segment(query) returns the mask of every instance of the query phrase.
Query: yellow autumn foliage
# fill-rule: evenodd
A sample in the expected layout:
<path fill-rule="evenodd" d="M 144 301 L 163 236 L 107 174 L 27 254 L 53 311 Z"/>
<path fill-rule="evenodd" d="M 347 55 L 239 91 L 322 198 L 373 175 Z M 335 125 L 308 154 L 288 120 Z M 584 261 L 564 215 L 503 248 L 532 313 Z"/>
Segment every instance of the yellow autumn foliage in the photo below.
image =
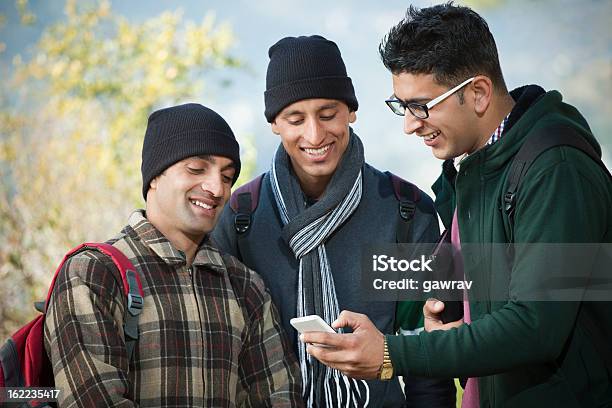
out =
<path fill-rule="evenodd" d="M 169 11 L 138 24 L 114 14 L 108 1 L 80 2 L 70 0 L 66 3 L 64 20 L 45 28 L 31 55 L 14 57 L 14 65 L 0 85 L 0 257 L 0 341 L 34 314 L 32 303 L 43 296 L 57 264 L 68 249 L 82 242 L 106 240 L 121 229 L 132 209 L 144 205 L 141 195 L 140 152 L 148 115 L 152 110 L 188 100 L 196 101 L 202 98 L 204 79 L 211 70 L 240 68 L 242 63 L 229 55 L 234 39 L 230 26 L 217 22 L 211 13 L 199 23 L 186 20 L 180 11 Z M 241 140 L 245 159 L 243 175 L 247 178 L 254 165 L 254 147 L 250 141 Z"/>

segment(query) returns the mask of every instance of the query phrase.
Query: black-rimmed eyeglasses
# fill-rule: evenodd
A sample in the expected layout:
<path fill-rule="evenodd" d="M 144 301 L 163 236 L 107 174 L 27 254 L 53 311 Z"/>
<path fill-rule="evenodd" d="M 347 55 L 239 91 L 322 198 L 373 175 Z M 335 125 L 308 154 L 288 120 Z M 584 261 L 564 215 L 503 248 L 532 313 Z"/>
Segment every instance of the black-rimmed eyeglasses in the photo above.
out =
<path fill-rule="evenodd" d="M 421 119 L 427 119 L 429 116 L 429 110 L 474 80 L 475 76 L 466 80 L 460 84 L 441 95 L 433 99 L 426 104 L 424 104 L 413 102 L 407 103 L 399 99 L 393 95 L 392 98 L 384 101 L 396 115 L 405 116 L 406 108 L 414 117 Z"/>

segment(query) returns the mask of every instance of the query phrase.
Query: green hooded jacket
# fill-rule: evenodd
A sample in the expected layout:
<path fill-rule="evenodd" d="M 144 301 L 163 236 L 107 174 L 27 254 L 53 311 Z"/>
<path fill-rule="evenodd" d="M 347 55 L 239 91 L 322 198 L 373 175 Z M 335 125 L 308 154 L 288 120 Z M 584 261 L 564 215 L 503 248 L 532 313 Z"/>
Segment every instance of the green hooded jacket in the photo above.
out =
<path fill-rule="evenodd" d="M 480 403 L 482 407 L 573 407 L 612 406 L 612 378 L 601 351 L 584 324 L 584 314 L 589 314 L 596 322 L 607 347 L 612 347 L 612 302 L 542 301 L 524 301 L 524 294 L 542 284 L 539 275 L 550 265 L 542 265 L 536 254 L 515 253 L 514 263 L 507 267 L 492 264 L 491 256 L 464 256 L 465 277 L 485 289 L 505 290 L 509 300 L 479 300 L 470 302 L 472 324 L 445 331 L 436 331 L 415 336 L 386 336 L 395 373 L 439 377 L 479 377 Z M 442 175 L 433 186 L 436 197 L 436 207 L 445 226 L 449 227 L 456 206 L 461 243 L 507 243 L 508 220 L 501 209 L 510 162 L 530 133 L 553 124 L 566 124 L 580 131 L 597 152 L 602 153 L 585 120 L 575 108 L 562 102 L 561 93 L 554 91 L 545 93 L 539 86 L 527 86 L 511 92 L 516 102 L 503 136 L 499 141 L 472 154 L 463 160 L 457 174 L 450 161 L 444 164 Z M 534 162 L 522 181 L 517 196 L 513 233 L 515 243 L 612 243 L 612 182 L 596 162 L 577 149 L 562 146 L 547 150 Z"/>

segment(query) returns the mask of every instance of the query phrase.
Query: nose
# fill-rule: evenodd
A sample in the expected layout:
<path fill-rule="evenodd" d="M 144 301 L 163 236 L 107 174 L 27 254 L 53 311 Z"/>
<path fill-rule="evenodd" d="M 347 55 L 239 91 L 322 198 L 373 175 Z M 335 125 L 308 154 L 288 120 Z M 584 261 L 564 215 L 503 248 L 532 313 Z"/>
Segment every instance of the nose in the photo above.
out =
<path fill-rule="evenodd" d="M 423 120 L 418 118 L 411 114 L 406 110 L 406 113 L 404 117 L 404 132 L 408 135 L 415 133 L 416 131 L 422 127 L 423 127 Z"/>
<path fill-rule="evenodd" d="M 222 197 L 224 194 L 224 184 L 222 178 L 222 173 L 211 172 L 214 174 L 210 174 L 201 182 L 201 187 L 203 191 L 211 193 L 215 197 Z"/>
<path fill-rule="evenodd" d="M 313 146 L 317 146 L 324 140 L 325 136 L 325 130 L 321 123 L 316 119 L 312 118 L 308 120 L 306 128 L 303 137 L 309 144 Z"/>

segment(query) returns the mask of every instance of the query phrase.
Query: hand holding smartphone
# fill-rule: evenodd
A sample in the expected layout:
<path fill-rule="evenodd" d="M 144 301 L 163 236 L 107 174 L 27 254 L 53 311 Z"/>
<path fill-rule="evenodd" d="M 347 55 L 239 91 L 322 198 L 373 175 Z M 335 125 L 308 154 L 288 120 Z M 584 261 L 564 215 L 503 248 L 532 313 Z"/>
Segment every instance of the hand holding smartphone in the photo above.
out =
<path fill-rule="evenodd" d="M 329 325 L 318 315 L 310 315 L 308 316 L 293 318 L 290 321 L 291 325 L 300 333 L 320 331 L 324 332 L 333 333 L 337 332 Z"/>
<path fill-rule="evenodd" d="M 300 333 L 313 332 L 319 332 L 336 333 L 336 331 L 329 325 L 318 315 L 303 316 L 305 317 L 292 318 L 290 321 L 291 325 Z M 314 346 L 321 347 L 333 347 L 324 344 L 310 343 Z"/>

